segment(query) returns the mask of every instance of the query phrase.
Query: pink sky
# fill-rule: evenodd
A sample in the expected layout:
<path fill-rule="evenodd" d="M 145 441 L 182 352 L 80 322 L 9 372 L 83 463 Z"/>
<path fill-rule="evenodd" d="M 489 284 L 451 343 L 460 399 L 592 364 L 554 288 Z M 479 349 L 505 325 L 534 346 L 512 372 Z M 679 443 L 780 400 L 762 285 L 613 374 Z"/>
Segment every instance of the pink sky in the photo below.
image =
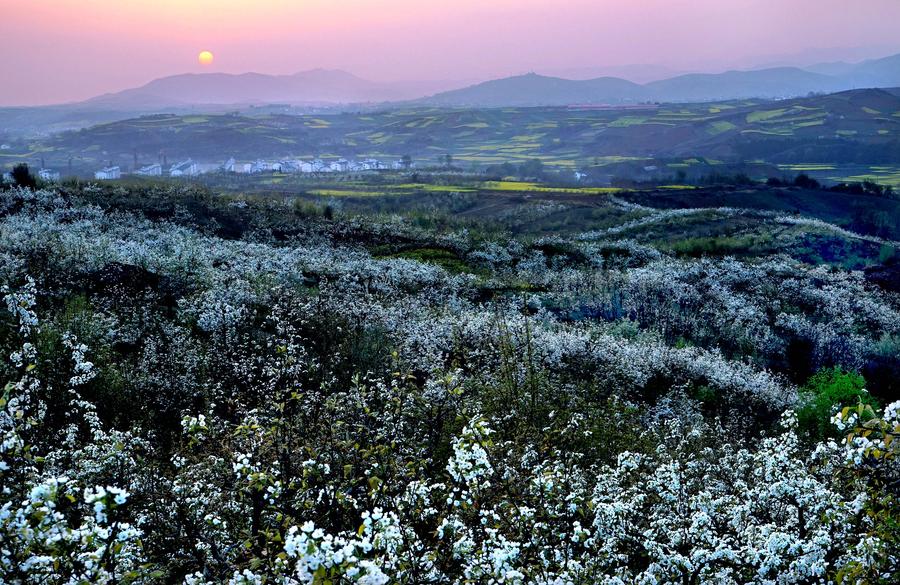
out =
<path fill-rule="evenodd" d="M 658 64 L 685 70 L 715 70 L 763 61 L 765 56 L 794 54 L 811 48 L 863 48 L 874 54 L 900 51 L 900 0 L 0 0 L 0 55 L 5 70 L 0 91 L 1 105 L 54 103 L 84 99 L 105 92 L 136 86 L 161 76 L 198 71 L 289 73 L 317 67 L 340 68 L 374 80 L 482 79 L 526 72 L 637 64 Z M 215 52 L 216 62 L 210 69 L 201 69 L 195 58 L 203 48 Z"/>

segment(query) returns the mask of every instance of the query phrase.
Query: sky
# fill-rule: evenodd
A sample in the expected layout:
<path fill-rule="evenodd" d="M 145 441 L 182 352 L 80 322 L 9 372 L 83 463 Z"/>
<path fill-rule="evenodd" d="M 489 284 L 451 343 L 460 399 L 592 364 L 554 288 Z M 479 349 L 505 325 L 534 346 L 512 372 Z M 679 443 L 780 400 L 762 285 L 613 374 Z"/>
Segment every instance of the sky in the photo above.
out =
<path fill-rule="evenodd" d="M 136 86 L 166 75 L 203 71 L 287 74 L 314 68 L 342 69 L 376 81 L 447 80 L 480 80 L 533 71 L 550 72 L 644 64 L 663 66 L 676 71 L 715 71 L 791 60 L 859 59 L 900 52 L 900 0 L 0 0 L 0 61 L 5 70 L 0 85 L 0 105 L 35 105 L 75 101 Z M 202 67 L 196 60 L 201 50 L 214 52 L 213 65 Z"/>

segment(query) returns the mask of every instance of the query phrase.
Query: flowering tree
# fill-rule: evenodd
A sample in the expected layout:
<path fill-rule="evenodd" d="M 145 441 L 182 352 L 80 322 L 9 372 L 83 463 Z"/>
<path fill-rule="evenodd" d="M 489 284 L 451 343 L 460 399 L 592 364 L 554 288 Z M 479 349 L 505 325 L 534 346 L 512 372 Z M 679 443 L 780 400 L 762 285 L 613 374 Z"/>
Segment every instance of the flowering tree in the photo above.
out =
<path fill-rule="evenodd" d="M 849 372 L 887 363 L 900 332 L 898 299 L 850 271 L 812 266 L 786 257 L 678 259 L 638 231 L 700 216 L 775 220 L 735 210 L 667 213 L 621 204 L 628 218 L 610 230 L 583 237 L 518 238 L 460 230 L 438 233 L 395 219 L 364 217 L 320 222 L 271 203 L 234 205 L 188 188 L 154 188 L 140 195 L 89 187 L 65 191 L 0 191 L 0 278 L 7 310 L 0 322 L 5 387 L 0 406 L 0 581 L 14 583 L 611 583 L 772 583 L 893 582 L 898 579 L 897 462 L 898 408 L 850 404 L 877 394 L 861 391 L 864 377 L 852 374 L 853 392 L 801 413 L 828 430 L 821 441 L 799 431 L 793 409 L 803 409 L 805 371 L 834 366 Z M 531 219 L 557 211 L 541 204 L 521 212 Z M 452 272 L 424 259 L 453 257 Z M 414 245 L 436 253 L 405 254 Z"/>

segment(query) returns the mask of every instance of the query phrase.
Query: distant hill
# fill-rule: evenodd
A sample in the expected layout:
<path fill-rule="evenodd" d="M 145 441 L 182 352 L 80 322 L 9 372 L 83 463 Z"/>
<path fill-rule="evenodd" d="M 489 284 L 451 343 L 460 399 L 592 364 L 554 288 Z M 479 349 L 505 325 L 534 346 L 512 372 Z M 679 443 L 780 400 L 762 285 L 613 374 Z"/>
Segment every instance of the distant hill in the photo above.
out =
<path fill-rule="evenodd" d="M 848 72 L 844 74 L 844 79 L 850 81 L 857 87 L 900 87 L 900 54 L 880 59 L 866 61 L 855 66 Z"/>
<path fill-rule="evenodd" d="M 417 97 L 438 87 L 446 88 L 446 84 L 438 82 L 380 83 L 369 81 L 340 70 L 315 69 L 290 75 L 268 75 L 256 73 L 235 74 L 215 73 L 176 75 L 155 80 L 143 86 L 97 97 L 86 101 L 81 105 L 102 108 L 115 108 L 133 110 L 151 110 L 189 105 L 261 104 L 272 103 L 295 104 L 324 104 L 398 101 Z"/>
<path fill-rule="evenodd" d="M 750 71 L 730 71 L 718 74 L 690 74 L 650 83 L 644 86 L 656 100 L 686 102 L 749 98 L 782 98 L 817 93 L 835 92 L 845 88 L 840 80 L 830 76 L 810 72 L 797 68 L 784 67 Z"/>
<path fill-rule="evenodd" d="M 295 74 L 278 76 L 250 73 L 236 75 L 218 73 L 188 74 L 159 78 L 140 87 L 103 95 L 81 102 L 48 106 L 0 108 L 0 135 L 34 137 L 85 127 L 104 122 L 127 119 L 146 114 L 218 113 L 252 108 L 289 106 L 295 109 L 320 109 L 373 107 L 388 102 L 408 100 L 464 84 L 459 82 L 429 81 L 378 83 L 369 81 L 340 70 L 316 69 Z"/>
<path fill-rule="evenodd" d="M 866 61 L 858 64 L 830 63 L 808 68 L 782 67 L 745 71 L 729 71 L 721 73 L 681 75 L 640 85 L 619 78 L 605 77 L 578 81 L 532 74 L 490 81 L 460 89 L 441 93 L 417 101 L 423 104 L 460 107 L 555 106 L 578 104 L 614 104 L 648 102 L 695 102 L 755 98 L 777 99 L 836 92 L 852 89 L 894 87 L 900 86 L 900 54 L 882 59 Z"/>
<path fill-rule="evenodd" d="M 666 79 L 689 72 L 682 70 L 677 70 L 663 65 L 653 64 L 632 64 L 634 65 L 612 66 L 570 67 L 543 69 L 536 73 L 567 79 L 582 80 L 604 77 L 616 77 L 637 83 L 646 83 L 663 79 Z"/>
<path fill-rule="evenodd" d="M 652 96 L 645 87 L 623 79 L 608 77 L 586 80 L 570 80 L 531 73 L 524 75 L 489 81 L 466 88 L 442 93 L 422 101 L 438 106 L 515 107 L 543 105 L 562 105 L 584 103 L 623 103 L 644 101 Z"/>
<path fill-rule="evenodd" d="M 433 81 L 381 83 L 363 79 L 345 71 L 318 69 L 286 75 L 204 73 L 177 75 L 154 80 L 142 86 L 96 97 L 80 103 L 43 107 L 0 108 L 0 127 L 10 135 L 36 136 L 110 120 L 124 119 L 149 113 L 213 113 L 262 106 L 284 105 L 308 109 L 316 108 L 354 110 L 384 106 L 487 107 L 506 107 L 657 103 L 682 103 L 756 98 L 778 99 L 864 88 L 900 87 L 900 59 L 898 55 L 856 63 L 832 62 L 802 68 L 782 67 L 708 74 L 690 74 L 667 76 L 665 69 L 657 66 L 570 69 L 561 71 L 574 79 L 532 73 L 488 81 L 463 87 L 463 82 Z M 616 72 L 652 82 L 641 84 L 608 74 Z M 608 75 L 584 79 L 586 74 L 602 72 Z"/>

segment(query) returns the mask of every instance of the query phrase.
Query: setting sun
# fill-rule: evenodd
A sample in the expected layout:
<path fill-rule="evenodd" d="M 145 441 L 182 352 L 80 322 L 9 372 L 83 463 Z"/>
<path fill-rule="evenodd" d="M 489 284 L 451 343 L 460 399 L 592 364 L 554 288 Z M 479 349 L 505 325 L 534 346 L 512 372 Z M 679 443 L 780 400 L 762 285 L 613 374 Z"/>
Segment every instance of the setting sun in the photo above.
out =
<path fill-rule="evenodd" d="M 203 66 L 208 66 L 212 64 L 214 60 L 214 56 L 212 52 L 208 51 L 202 51 L 198 56 L 198 62 Z"/>

